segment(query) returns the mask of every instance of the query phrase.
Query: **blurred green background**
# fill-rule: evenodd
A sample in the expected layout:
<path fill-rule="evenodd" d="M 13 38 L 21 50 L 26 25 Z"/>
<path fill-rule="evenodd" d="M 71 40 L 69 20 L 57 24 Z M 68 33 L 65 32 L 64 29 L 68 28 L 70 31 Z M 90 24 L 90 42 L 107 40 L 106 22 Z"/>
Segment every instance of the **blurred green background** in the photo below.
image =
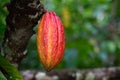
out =
<path fill-rule="evenodd" d="M 113 66 L 120 66 L 120 39 L 119 35 L 113 35 L 108 32 L 106 28 L 106 27 L 110 21 L 110 20 L 112 16 L 111 14 L 113 1 L 111 0 L 42 0 L 42 2 L 47 10 L 56 12 L 57 14 L 61 19 L 64 25 L 66 37 L 66 47 L 64 56 L 62 62 L 58 65 L 56 69 L 62 69 L 69 68 L 73 69 L 77 68 L 81 69 L 86 68 L 108 67 Z M 20 66 L 20 69 L 43 69 L 43 67 L 39 60 L 37 51 L 36 42 L 36 34 L 32 36 L 27 48 L 28 50 L 28 54 L 26 57 L 22 62 Z M 2 42 L 4 36 L 4 32 L 6 27 L 5 19 L 8 13 L 6 9 L 2 7 L 3 5 L 4 4 L 10 0 L 0 0 L 0 42 Z M 33 29 L 37 32 L 37 26 Z"/>

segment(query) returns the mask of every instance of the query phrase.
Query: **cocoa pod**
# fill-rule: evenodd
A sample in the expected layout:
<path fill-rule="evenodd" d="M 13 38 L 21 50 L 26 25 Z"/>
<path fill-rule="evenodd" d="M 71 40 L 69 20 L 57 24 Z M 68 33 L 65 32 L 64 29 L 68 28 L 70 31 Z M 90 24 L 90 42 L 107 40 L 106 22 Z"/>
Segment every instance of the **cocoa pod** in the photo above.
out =
<path fill-rule="evenodd" d="M 49 71 L 51 70 L 60 63 L 64 54 L 65 44 L 65 40 L 64 27 L 60 19 L 56 14 L 55 12 L 47 12 L 43 15 L 38 27 L 37 41 L 37 45 L 39 57 L 46 70 Z"/>

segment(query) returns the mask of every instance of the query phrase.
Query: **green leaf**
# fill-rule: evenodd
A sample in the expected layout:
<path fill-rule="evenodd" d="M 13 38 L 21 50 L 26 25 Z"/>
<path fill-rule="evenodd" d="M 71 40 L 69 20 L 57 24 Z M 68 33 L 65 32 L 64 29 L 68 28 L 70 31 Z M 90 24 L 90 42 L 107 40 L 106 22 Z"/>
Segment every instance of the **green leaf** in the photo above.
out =
<path fill-rule="evenodd" d="M 23 79 L 21 75 L 15 66 L 13 66 L 10 62 L 0 55 L 0 66 L 8 75 L 8 80 L 23 80 Z"/>
<path fill-rule="evenodd" d="M 6 78 L 0 70 L 0 80 L 8 80 Z"/>
<path fill-rule="evenodd" d="M 120 8 L 119 10 L 120 6 L 119 7 L 120 3 L 120 0 L 118 0 L 117 3 L 117 7 L 116 11 L 117 9 L 116 13 L 116 17 L 120 17 Z"/>

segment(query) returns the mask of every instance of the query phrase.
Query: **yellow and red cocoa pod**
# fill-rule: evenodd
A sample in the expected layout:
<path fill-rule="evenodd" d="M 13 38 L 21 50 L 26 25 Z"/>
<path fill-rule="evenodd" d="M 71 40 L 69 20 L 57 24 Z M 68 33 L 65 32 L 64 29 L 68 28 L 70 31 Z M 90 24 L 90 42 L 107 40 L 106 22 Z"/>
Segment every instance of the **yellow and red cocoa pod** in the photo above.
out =
<path fill-rule="evenodd" d="M 55 12 L 46 12 L 42 17 L 42 18 L 39 24 L 38 28 L 37 41 L 37 45 L 38 49 L 39 57 L 46 70 L 50 71 L 51 70 L 61 62 L 59 61 L 61 61 L 64 54 L 65 45 L 65 41 L 64 28 L 62 23 L 60 19 L 56 14 Z"/>

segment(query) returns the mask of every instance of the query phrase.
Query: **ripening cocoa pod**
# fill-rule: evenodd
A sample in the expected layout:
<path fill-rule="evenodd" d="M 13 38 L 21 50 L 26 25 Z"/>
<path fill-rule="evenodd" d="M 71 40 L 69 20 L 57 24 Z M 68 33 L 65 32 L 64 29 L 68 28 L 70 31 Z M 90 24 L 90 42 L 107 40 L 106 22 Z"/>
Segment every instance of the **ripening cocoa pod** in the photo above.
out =
<path fill-rule="evenodd" d="M 55 12 L 47 12 L 43 15 L 38 27 L 37 42 L 38 51 L 39 57 L 46 70 L 49 71 L 51 70 L 61 62 L 59 61 L 61 61 L 64 54 L 65 45 L 65 41 L 64 28 L 62 23 L 59 17 L 57 16 Z"/>

